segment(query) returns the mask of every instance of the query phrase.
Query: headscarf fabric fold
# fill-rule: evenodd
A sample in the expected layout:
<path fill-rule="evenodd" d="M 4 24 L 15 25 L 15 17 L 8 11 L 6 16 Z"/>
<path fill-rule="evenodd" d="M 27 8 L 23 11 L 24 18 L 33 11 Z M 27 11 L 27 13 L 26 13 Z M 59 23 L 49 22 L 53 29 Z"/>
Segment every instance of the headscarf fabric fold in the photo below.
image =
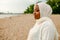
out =
<path fill-rule="evenodd" d="M 39 3 L 38 4 L 40 12 L 40 16 L 43 17 L 50 17 L 50 16 L 52 13 L 52 8 L 50 7 L 51 6 L 43 2 Z"/>

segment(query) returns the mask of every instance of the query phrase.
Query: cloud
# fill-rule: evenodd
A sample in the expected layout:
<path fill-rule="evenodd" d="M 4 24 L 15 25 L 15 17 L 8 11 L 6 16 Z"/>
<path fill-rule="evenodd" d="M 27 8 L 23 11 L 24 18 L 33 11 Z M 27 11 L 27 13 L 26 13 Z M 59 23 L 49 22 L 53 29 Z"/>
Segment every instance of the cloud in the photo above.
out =
<path fill-rule="evenodd" d="M 0 12 L 7 12 L 7 11 L 11 12 L 20 13 L 24 11 L 24 10 L 28 5 L 29 4 L 27 0 L 0 0 Z"/>
<path fill-rule="evenodd" d="M 9 12 L 7 11 L 14 13 L 23 13 L 23 12 L 27 7 L 28 6 L 33 3 L 35 3 L 28 0 L 0 0 L 0 12 Z"/>

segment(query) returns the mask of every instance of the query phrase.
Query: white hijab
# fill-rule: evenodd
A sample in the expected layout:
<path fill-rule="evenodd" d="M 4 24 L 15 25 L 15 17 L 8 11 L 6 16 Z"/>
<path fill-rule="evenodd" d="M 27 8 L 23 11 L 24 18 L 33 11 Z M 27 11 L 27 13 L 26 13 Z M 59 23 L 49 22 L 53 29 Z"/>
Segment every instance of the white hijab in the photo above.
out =
<path fill-rule="evenodd" d="M 42 3 L 38 3 L 38 4 L 40 11 L 40 16 L 43 17 L 50 17 L 50 16 L 52 13 L 52 8 L 50 7 L 51 6 L 45 3 L 41 2 Z"/>

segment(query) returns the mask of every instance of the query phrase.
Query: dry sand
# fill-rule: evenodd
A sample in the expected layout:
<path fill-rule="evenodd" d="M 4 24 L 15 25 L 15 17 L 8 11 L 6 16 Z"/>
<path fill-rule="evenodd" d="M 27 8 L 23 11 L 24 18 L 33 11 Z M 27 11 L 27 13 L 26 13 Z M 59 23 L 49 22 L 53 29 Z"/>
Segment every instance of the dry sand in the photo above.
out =
<path fill-rule="evenodd" d="M 26 40 L 28 35 L 28 33 L 30 29 L 31 27 L 32 29 L 32 25 L 33 26 L 35 22 L 34 18 L 32 14 L 25 14 L 18 16 L 14 16 L 7 18 L 9 17 L 5 18 L 1 18 L 0 21 L 0 40 Z M 56 27 L 60 35 L 60 15 L 52 15 L 51 17 L 54 22 L 56 25 Z"/>

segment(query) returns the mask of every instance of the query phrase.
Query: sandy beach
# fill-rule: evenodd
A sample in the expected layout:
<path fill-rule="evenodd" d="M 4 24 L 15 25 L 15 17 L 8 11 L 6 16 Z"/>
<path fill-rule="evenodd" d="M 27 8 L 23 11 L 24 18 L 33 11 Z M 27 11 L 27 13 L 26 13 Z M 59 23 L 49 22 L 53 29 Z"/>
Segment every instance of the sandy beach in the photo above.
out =
<path fill-rule="evenodd" d="M 32 14 L 23 14 L 23 15 L 19 15 L 19 16 L 11 16 L 11 17 L 0 18 L 0 40 L 27 40 L 27 36 L 28 36 L 29 31 L 33 26 L 35 24 L 35 20 Z M 56 28 L 57 28 L 58 32 L 60 34 L 60 15 L 51 15 L 51 17 L 53 21 L 56 24 Z M 60 37 L 59 37 L 60 38 Z M 60 39 L 59 40 L 60 40 Z"/>

